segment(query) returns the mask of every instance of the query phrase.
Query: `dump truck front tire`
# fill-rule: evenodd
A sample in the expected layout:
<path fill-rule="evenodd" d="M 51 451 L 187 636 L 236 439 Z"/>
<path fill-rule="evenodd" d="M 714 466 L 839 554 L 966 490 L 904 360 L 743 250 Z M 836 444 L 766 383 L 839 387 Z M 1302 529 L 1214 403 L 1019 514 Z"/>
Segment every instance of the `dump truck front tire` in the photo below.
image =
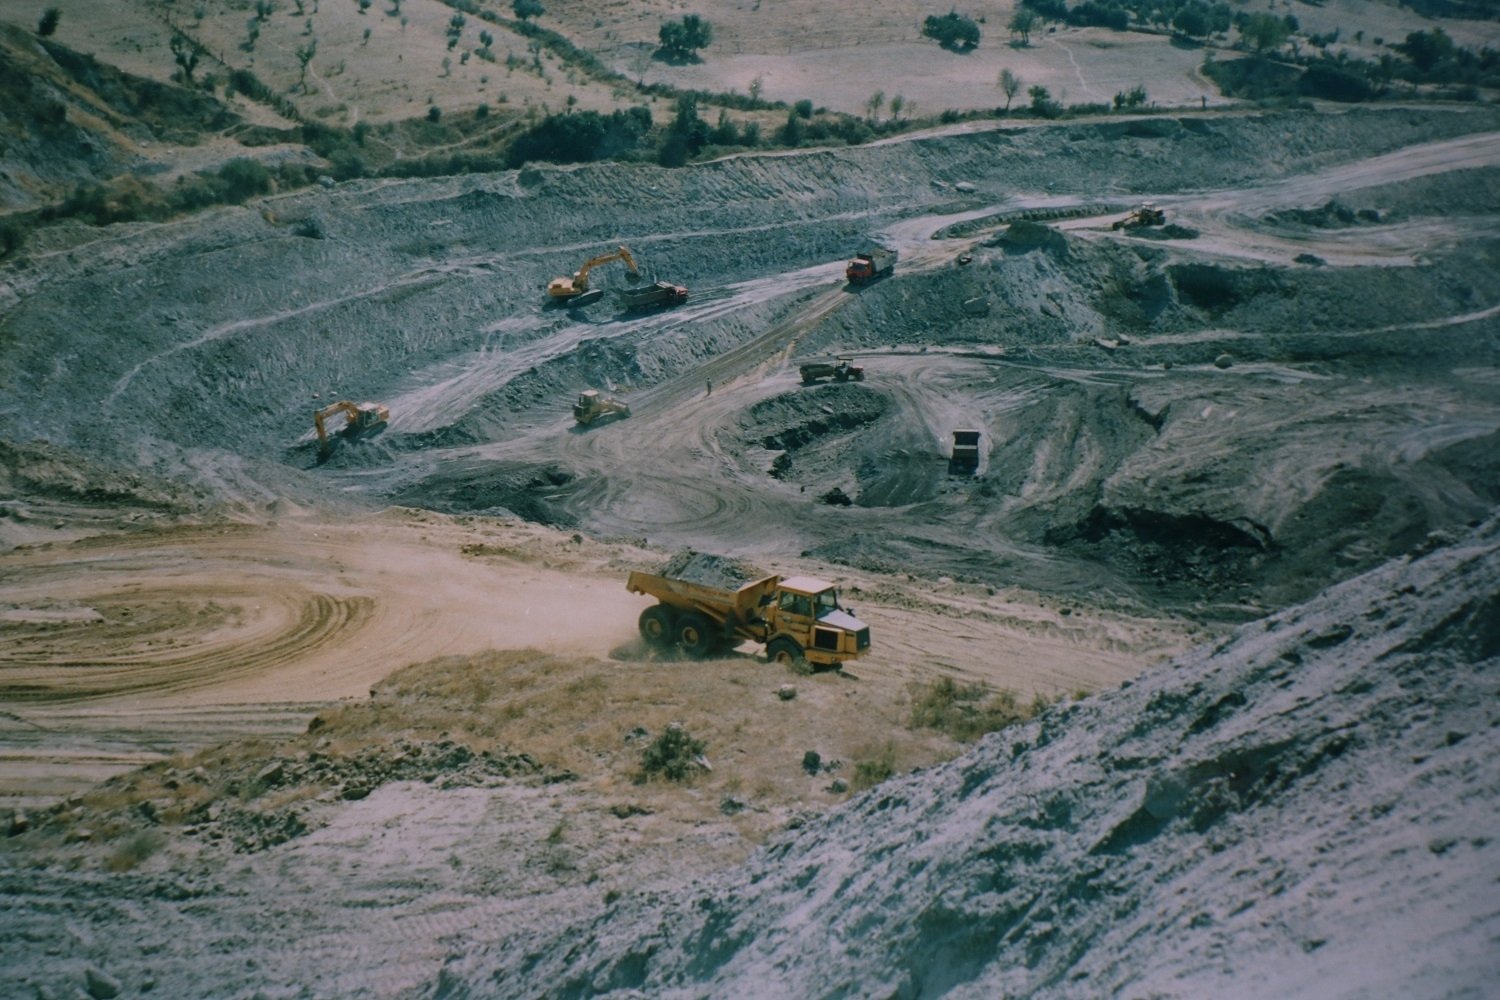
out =
<path fill-rule="evenodd" d="M 709 652 L 714 644 L 715 635 L 712 624 L 703 616 L 694 612 L 690 612 L 677 621 L 675 633 L 678 644 L 688 656 L 701 656 Z"/>
<path fill-rule="evenodd" d="M 640 615 L 638 625 L 641 636 L 650 646 L 665 646 L 670 644 L 674 635 L 674 624 L 672 612 L 663 605 L 658 604 L 647 608 Z"/>
<path fill-rule="evenodd" d="M 792 667 L 797 665 L 804 660 L 803 650 L 797 642 L 789 638 L 783 636 L 774 638 L 767 644 L 767 657 L 770 662 Z"/>

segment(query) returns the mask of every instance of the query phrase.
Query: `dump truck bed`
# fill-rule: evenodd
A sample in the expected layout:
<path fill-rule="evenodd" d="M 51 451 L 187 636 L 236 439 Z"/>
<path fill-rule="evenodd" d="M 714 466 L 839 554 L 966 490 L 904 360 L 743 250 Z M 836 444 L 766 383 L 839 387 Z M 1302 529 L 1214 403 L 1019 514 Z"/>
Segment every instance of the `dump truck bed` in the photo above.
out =
<path fill-rule="evenodd" d="M 653 305 L 685 301 L 687 293 L 685 288 L 660 280 L 650 285 L 631 289 L 620 289 L 618 293 L 623 303 L 630 309 L 644 308 Z"/>
<path fill-rule="evenodd" d="M 780 580 L 779 575 L 771 575 L 748 583 L 735 590 L 715 587 L 680 579 L 634 571 L 628 576 L 627 589 L 631 592 L 652 596 L 662 603 L 678 608 L 696 610 L 709 615 L 721 624 L 733 611 L 736 622 L 747 623 L 760 619 L 760 600 L 774 591 Z"/>

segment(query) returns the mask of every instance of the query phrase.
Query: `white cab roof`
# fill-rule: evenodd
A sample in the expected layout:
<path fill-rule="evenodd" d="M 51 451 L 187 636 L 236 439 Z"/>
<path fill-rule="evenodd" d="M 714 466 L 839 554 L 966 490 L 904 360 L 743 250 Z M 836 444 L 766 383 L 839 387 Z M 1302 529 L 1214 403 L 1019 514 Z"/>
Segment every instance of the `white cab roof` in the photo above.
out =
<path fill-rule="evenodd" d="M 779 585 L 785 589 L 809 593 L 816 593 L 834 587 L 832 583 L 820 579 L 807 576 L 797 576 L 783 579 Z"/>

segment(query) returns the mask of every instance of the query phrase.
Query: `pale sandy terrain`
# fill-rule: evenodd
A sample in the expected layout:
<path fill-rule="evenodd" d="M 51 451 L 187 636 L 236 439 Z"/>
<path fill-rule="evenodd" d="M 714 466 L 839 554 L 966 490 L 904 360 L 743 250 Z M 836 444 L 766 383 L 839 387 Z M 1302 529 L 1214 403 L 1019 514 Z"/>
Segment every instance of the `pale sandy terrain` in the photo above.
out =
<path fill-rule="evenodd" d="M 0 555 L 0 688 L 12 737 L 46 732 L 4 752 L 3 798 L 31 802 L 83 787 L 117 766 L 133 766 L 153 756 L 124 736 L 150 718 L 156 752 L 265 731 L 267 714 L 295 731 L 305 725 L 309 705 L 365 697 L 375 684 L 400 666 L 436 657 L 533 648 L 565 657 L 591 656 L 625 672 L 646 655 L 635 633 L 635 617 L 651 602 L 624 590 L 625 567 L 648 568 L 664 557 L 629 546 L 582 542 L 539 528 L 399 510 L 346 522 L 310 516 L 284 518 L 272 524 L 190 528 L 21 549 Z M 1188 632 L 1182 625 L 1071 609 L 1065 618 L 1025 593 L 987 595 L 982 588 L 951 586 L 923 595 L 900 582 L 840 574 L 849 599 L 881 638 L 882 656 L 858 667 L 860 699 L 839 704 L 839 714 L 856 730 L 872 710 L 895 722 L 909 681 L 939 675 L 1050 697 L 1112 686 L 1182 646 Z M 772 686 L 788 678 L 753 658 L 754 645 L 746 647 L 742 667 Z M 65 775 L 63 761 L 84 755 L 96 765 Z M 682 709 L 701 713 L 710 706 L 684 689 Z M 996 652 L 977 660 L 969 653 L 976 645 Z M 685 675 L 700 669 L 684 664 L 670 668 Z M 209 715 L 216 730 L 205 734 L 201 721 Z"/>

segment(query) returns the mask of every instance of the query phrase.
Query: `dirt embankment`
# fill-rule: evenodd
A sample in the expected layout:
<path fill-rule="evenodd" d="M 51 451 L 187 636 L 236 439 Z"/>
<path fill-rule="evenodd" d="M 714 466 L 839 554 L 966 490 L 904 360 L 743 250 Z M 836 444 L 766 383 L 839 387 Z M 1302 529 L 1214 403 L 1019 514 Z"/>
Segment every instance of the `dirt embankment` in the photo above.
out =
<path fill-rule="evenodd" d="M 1188 655 L 1122 690 L 1048 712 L 1039 721 L 989 737 L 966 758 L 882 786 L 837 813 L 781 838 L 741 868 L 664 896 L 626 895 L 589 921 L 469 950 L 446 964 L 431 986 L 443 997 L 522 996 L 541 982 L 559 996 L 744 994 L 771 980 L 785 993 L 1085 997 L 1126 993 L 1180 997 L 1248 993 L 1311 997 L 1391 991 L 1420 996 L 1479 995 L 1496 969 L 1488 945 L 1497 930 L 1490 879 L 1500 848 L 1485 831 L 1500 807 L 1494 674 L 1500 652 L 1500 526 L 1495 521 L 1437 554 L 1384 567 Z M 786 932 L 794 926 L 818 926 L 817 935 Z"/>

